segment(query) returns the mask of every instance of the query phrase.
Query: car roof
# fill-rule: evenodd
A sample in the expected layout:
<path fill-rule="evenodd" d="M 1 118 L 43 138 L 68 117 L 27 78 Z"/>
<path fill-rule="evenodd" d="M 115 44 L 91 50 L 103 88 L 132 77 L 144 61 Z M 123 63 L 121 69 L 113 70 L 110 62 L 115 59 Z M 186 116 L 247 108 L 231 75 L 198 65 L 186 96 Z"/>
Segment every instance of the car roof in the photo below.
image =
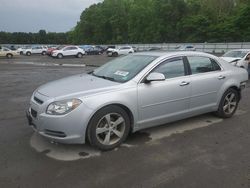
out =
<path fill-rule="evenodd" d="M 227 52 L 232 51 L 250 51 L 250 49 L 233 49 L 235 50 L 230 50 Z"/>
<path fill-rule="evenodd" d="M 179 56 L 177 55 L 183 56 L 190 55 L 205 56 L 216 57 L 211 54 L 206 53 L 202 52 L 192 51 L 167 51 L 169 52 L 163 51 L 148 51 L 144 52 L 135 53 L 138 55 L 146 55 L 153 56 L 164 57 Z"/>

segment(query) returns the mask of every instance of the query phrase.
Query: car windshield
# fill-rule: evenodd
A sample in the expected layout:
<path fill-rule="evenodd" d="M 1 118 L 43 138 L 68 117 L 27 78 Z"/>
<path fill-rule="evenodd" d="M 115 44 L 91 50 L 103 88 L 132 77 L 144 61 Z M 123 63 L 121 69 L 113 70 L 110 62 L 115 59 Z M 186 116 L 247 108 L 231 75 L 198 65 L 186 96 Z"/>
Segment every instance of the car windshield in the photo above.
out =
<path fill-rule="evenodd" d="M 238 58 L 242 58 L 249 52 L 245 51 L 230 51 L 226 53 L 222 56 L 225 57 L 231 57 Z"/>
<path fill-rule="evenodd" d="M 105 79 L 107 79 L 113 81 L 122 83 L 126 82 L 130 80 L 135 76 L 143 69 L 154 60 L 158 57 L 157 56 L 143 55 L 127 55 L 129 56 L 124 56 L 111 61 L 92 72 L 92 75 Z"/>

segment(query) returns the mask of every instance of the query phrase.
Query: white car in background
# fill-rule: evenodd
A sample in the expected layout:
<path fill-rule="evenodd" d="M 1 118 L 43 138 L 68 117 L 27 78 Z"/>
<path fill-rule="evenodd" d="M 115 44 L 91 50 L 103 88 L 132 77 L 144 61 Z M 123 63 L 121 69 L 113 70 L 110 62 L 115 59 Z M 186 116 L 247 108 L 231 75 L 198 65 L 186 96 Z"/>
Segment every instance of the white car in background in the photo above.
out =
<path fill-rule="evenodd" d="M 11 58 L 14 56 L 16 56 L 20 54 L 16 51 L 10 50 L 9 48 L 3 47 L 0 46 L 0 57 L 4 57 Z"/>
<path fill-rule="evenodd" d="M 250 53 L 250 49 L 238 49 L 236 50 L 231 50 L 225 53 L 221 58 L 226 61 L 232 64 L 232 65 L 247 69 L 248 69 L 248 62 L 247 57 Z"/>
<path fill-rule="evenodd" d="M 32 54 L 39 54 L 46 55 L 47 48 L 42 46 L 36 46 L 26 49 L 23 50 L 23 54 L 26 54 L 24 55 L 30 56 Z"/>
<path fill-rule="evenodd" d="M 77 46 L 65 46 L 65 47 L 59 50 L 54 50 L 52 53 L 52 57 L 56 57 L 60 59 L 64 57 L 65 56 L 76 56 L 74 57 L 81 58 L 84 54 L 85 56 L 85 51 Z"/>
<path fill-rule="evenodd" d="M 23 55 L 23 51 L 27 49 L 30 49 L 32 47 L 30 46 L 22 46 L 23 47 L 19 47 L 17 50 L 17 52 L 21 55 Z"/>
<path fill-rule="evenodd" d="M 108 53 L 108 56 L 116 56 L 116 57 L 120 55 L 125 55 L 129 54 L 134 53 L 134 51 L 133 47 L 129 46 L 122 46 L 124 47 L 115 48 L 117 49 L 110 48 L 106 51 L 108 51 L 107 55 Z"/>

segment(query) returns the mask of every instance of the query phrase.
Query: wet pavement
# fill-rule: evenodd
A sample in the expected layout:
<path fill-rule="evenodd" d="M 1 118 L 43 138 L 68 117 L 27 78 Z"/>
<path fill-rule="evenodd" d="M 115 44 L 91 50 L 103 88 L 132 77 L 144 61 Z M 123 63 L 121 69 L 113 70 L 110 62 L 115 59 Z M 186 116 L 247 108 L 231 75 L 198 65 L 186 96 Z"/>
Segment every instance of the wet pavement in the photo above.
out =
<path fill-rule="evenodd" d="M 36 134 L 28 125 L 25 114 L 32 92 L 39 86 L 49 81 L 75 74 L 82 73 L 94 69 L 91 67 L 38 66 L 15 63 L 6 63 L 6 60 L 0 60 L 0 139 L 0 187 L 18 187 L 22 188 L 37 187 L 93 187 L 122 188 L 132 187 L 137 188 L 166 187 L 177 188 L 181 187 L 190 188 L 210 187 L 227 188 L 250 187 L 250 152 L 249 148 L 250 140 L 250 122 L 249 118 L 250 102 L 250 83 L 243 93 L 243 97 L 236 115 L 232 118 L 224 120 L 216 117 L 212 113 L 145 130 L 132 134 L 122 146 L 112 151 L 102 152 L 87 145 L 69 145 L 53 143 Z M 96 64 L 102 64 L 106 62 L 106 58 L 92 56 L 92 61 Z M 71 59 L 67 61 L 76 61 Z"/>

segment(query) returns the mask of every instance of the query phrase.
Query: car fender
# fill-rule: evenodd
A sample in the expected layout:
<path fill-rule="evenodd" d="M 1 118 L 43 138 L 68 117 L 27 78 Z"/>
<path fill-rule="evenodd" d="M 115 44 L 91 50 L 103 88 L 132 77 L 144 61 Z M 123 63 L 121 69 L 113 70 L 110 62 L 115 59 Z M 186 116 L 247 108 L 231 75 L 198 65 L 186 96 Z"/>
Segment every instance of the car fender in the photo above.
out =
<path fill-rule="evenodd" d="M 131 114 L 128 115 L 132 115 L 133 119 L 132 131 L 136 130 L 137 125 L 136 123 L 138 120 L 138 116 L 137 97 L 137 93 L 135 88 L 131 88 L 129 89 L 123 90 L 117 91 L 117 90 L 113 92 L 108 92 L 104 94 L 102 93 L 101 97 L 98 95 L 92 96 L 85 98 L 82 99 L 83 103 L 89 108 L 93 110 L 89 120 L 90 122 L 90 120 L 96 112 L 104 107 L 111 105 L 119 105 L 123 106 L 129 110 Z"/>

